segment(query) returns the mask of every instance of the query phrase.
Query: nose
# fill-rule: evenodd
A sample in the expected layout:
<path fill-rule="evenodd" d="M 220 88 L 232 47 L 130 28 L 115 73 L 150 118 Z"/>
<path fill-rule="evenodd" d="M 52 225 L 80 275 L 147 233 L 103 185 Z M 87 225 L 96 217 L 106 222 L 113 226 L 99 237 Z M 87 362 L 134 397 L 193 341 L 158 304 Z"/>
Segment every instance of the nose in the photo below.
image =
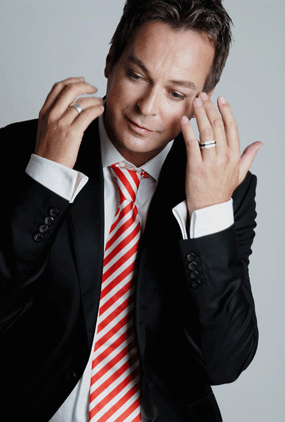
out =
<path fill-rule="evenodd" d="M 154 116 L 158 114 L 158 106 L 159 102 L 158 93 L 153 87 L 147 87 L 149 88 L 142 93 L 141 93 L 140 97 L 137 102 L 137 107 L 140 113 L 141 114 L 145 116 Z"/>

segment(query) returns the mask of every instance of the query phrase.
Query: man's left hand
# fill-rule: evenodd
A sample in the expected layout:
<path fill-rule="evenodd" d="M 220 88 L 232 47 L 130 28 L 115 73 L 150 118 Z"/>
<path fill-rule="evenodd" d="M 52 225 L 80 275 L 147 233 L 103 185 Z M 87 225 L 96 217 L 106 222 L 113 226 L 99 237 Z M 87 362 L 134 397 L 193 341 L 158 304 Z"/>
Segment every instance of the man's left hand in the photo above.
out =
<path fill-rule="evenodd" d="M 207 94 L 203 93 L 194 101 L 194 111 L 196 118 L 201 142 L 216 140 L 216 146 L 211 148 L 201 149 L 188 118 L 183 116 L 181 120 L 181 125 L 187 152 L 186 185 L 185 184 L 188 211 L 191 217 L 192 212 L 198 209 L 228 201 L 236 188 L 244 179 L 258 151 L 263 144 L 260 142 L 255 142 L 247 147 L 241 156 L 238 131 L 238 126 L 228 103 L 224 97 L 218 97 L 219 114 Z"/>

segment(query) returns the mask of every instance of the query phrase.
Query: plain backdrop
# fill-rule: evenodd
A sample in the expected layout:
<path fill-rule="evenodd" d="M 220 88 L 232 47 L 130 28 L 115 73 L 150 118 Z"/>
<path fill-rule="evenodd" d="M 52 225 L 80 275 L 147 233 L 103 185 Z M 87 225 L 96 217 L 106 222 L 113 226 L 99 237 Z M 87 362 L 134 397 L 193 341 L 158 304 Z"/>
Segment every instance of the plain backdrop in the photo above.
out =
<path fill-rule="evenodd" d="M 257 199 L 257 226 L 250 269 L 251 280 L 259 323 L 260 339 L 257 354 L 248 369 L 232 384 L 213 387 L 225 422 L 285 422 L 285 323 L 284 298 L 285 292 L 284 217 L 285 213 L 284 200 L 284 123 L 285 79 L 284 48 L 285 32 L 284 28 L 285 0 L 224 0 L 224 4 L 234 22 L 234 43 L 224 72 L 213 97 L 216 101 L 217 95 L 225 95 L 229 101 L 239 125 L 242 151 L 248 144 L 258 140 L 264 143 L 251 168 L 258 178 Z M 103 72 L 110 41 L 123 9 L 124 0 L 0 0 L 0 127 L 13 122 L 36 118 L 54 82 L 73 76 L 84 76 L 88 82 L 97 86 L 99 97 L 105 94 L 106 82 Z M 10 172 L 13 168 L 13 157 L 5 157 L 6 162 L 11 164 Z"/>

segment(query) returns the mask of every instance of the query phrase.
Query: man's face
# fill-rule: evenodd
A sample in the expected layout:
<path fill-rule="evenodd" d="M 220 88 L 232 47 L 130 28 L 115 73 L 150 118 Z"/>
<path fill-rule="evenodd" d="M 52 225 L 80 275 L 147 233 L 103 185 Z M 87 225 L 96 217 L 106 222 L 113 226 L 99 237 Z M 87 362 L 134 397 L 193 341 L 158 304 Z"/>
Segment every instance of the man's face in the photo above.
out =
<path fill-rule="evenodd" d="M 105 75 L 108 79 L 104 120 L 107 132 L 112 142 L 125 159 L 137 166 L 141 166 L 160 152 L 168 142 L 177 136 L 181 132 L 180 120 L 183 114 L 191 118 L 193 114 L 193 101 L 202 90 L 211 67 L 214 56 L 214 48 L 206 35 L 191 31 L 177 32 L 164 23 L 155 21 L 144 24 L 136 31 L 133 39 L 126 48 L 114 67 L 110 70 L 110 54 L 107 58 Z"/>

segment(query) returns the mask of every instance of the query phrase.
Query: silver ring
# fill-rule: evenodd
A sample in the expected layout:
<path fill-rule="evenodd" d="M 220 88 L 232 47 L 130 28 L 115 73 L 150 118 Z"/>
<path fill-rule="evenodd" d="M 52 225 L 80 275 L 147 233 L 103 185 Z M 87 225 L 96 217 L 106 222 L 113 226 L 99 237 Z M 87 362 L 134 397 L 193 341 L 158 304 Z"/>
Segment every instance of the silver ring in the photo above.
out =
<path fill-rule="evenodd" d="M 74 107 L 77 111 L 80 115 L 81 113 L 83 110 L 83 109 L 80 104 L 76 103 L 71 105 L 73 106 L 71 107 Z"/>
<path fill-rule="evenodd" d="M 201 149 L 211 148 L 216 146 L 216 141 L 214 140 L 210 140 L 212 141 L 207 141 L 200 143 L 199 141 L 199 145 Z"/>

